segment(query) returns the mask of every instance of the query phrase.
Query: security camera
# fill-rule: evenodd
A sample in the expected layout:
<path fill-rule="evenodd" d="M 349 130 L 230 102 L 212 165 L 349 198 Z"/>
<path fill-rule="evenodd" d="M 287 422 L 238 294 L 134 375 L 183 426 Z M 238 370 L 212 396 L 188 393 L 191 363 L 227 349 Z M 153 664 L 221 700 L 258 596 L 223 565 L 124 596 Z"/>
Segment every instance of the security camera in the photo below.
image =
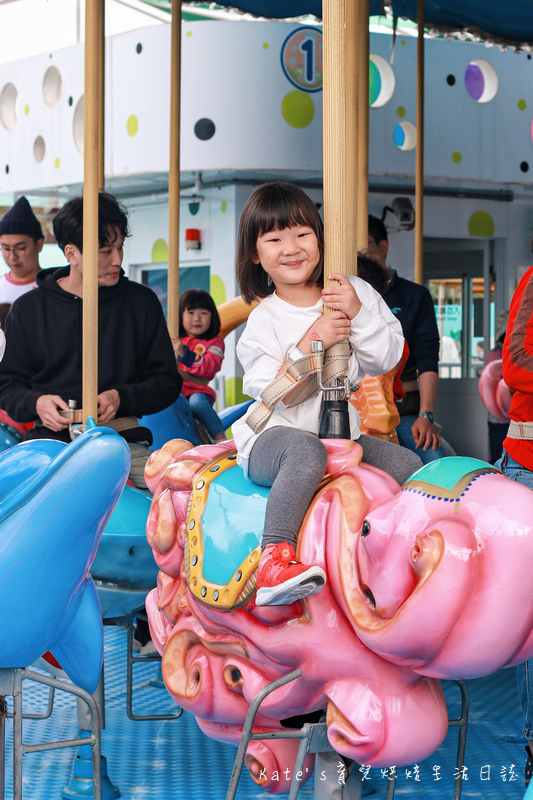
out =
<path fill-rule="evenodd" d="M 392 201 L 392 212 L 398 217 L 400 229 L 409 231 L 413 229 L 415 224 L 415 211 L 410 199 L 407 197 L 395 197 Z"/>

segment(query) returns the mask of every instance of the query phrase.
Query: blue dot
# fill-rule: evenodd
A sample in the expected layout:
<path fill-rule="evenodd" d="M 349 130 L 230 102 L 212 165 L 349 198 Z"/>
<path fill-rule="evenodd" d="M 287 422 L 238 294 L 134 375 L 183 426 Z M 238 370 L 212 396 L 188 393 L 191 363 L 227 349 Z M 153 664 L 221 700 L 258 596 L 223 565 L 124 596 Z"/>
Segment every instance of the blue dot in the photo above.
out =
<path fill-rule="evenodd" d="M 406 137 L 405 136 L 405 132 L 401 124 L 397 124 L 394 129 L 393 137 L 395 145 L 401 147 L 404 145 Z"/>

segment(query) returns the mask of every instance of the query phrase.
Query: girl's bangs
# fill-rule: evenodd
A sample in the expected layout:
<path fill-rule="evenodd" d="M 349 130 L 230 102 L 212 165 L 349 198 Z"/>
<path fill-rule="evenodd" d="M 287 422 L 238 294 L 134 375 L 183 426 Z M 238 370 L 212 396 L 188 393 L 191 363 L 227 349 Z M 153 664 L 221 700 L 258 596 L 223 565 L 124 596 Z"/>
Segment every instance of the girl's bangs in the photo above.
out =
<path fill-rule="evenodd" d="M 192 289 L 185 293 L 186 296 L 182 297 L 183 306 L 183 310 L 188 310 L 190 311 L 198 309 L 203 309 L 211 311 L 213 303 L 211 296 L 204 290 L 200 290 Z"/>
<path fill-rule="evenodd" d="M 316 220 L 308 211 L 299 204 L 295 202 L 293 198 L 275 198 L 271 203 L 260 209 L 260 213 L 258 237 L 272 230 L 284 230 L 288 228 L 299 226 L 306 226 L 316 230 Z"/>

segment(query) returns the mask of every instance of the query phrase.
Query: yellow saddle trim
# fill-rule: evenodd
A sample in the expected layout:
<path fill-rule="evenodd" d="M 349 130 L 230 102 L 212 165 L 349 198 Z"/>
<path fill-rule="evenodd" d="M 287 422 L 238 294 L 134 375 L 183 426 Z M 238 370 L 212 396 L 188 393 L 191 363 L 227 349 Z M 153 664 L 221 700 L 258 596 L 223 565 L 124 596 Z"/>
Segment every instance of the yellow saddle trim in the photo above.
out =
<path fill-rule="evenodd" d="M 184 567 L 190 592 L 200 601 L 215 608 L 230 609 L 246 602 L 255 591 L 256 585 L 255 574 L 260 555 L 260 547 L 255 548 L 240 565 L 226 585 L 215 584 L 205 580 L 202 573 L 203 555 L 202 514 L 207 501 L 210 483 L 223 472 L 235 465 L 236 451 L 230 451 L 212 460 L 196 473 L 193 479 L 186 523 L 187 531 L 184 554 Z"/>

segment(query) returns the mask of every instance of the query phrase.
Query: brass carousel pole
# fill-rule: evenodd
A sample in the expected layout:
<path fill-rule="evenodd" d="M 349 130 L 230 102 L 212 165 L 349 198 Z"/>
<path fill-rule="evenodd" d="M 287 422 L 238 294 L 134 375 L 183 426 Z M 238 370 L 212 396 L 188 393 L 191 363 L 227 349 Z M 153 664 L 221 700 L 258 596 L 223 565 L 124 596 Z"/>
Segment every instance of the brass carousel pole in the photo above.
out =
<path fill-rule="evenodd" d="M 103 144 L 100 112 L 103 93 L 101 86 L 104 76 L 104 29 L 103 22 L 104 0 L 85 0 L 85 77 L 84 100 L 84 178 L 83 201 L 83 330 L 82 363 L 82 403 L 84 423 L 89 415 L 97 420 L 98 369 L 98 190 L 103 174 Z"/>
<path fill-rule="evenodd" d="M 424 0 L 418 0 L 417 16 L 418 28 L 417 57 L 417 93 L 416 126 L 417 135 L 416 152 L 415 197 L 415 218 L 416 222 L 415 233 L 415 283 L 423 284 L 423 241 L 424 227 L 423 214 L 424 192 L 424 57 L 424 31 L 425 13 Z"/>
<path fill-rule="evenodd" d="M 358 70 L 357 55 L 357 0 L 323 0 L 323 148 L 325 253 L 324 286 L 334 285 L 327 275 L 336 272 L 344 275 L 356 272 L 357 254 L 357 96 L 356 75 Z M 323 415 L 319 434 L 321 438 L 350 438 L 345 382 L 336 378 L 326 389 Z"/>
<path fill-rule="evenodd" d="M 358 193 L 357 204 L 357 246 L 359 250 L 366 250 L 368 246 L 368 181 L 369 159 L 369 55 L 370 51 L 369 36 L 369 26 L 370 0 L 359 0 L 358 5 L 359 18 L 358 31 L 358 109 L 357 166 L 358 173 L 357 182 Z"/>
<path fill-rule="evenodd" d="M 98 138 L 99 142 L 98 163 L 98 187 L 100 191 L 105 191 L 105 166 L 104 162 L 105 158 L 105 0 L 101 1 L 98 6 L 98 63 L 99 73 L 98 80 L 99 96 L 98 100 L 99 110 L 98 118 L 99 130 Z"/>
<path fill-rule="evenodd" d="M 356 35 L 357 23 L 356 0 L 323 0 L 323 145 L 325 256 L 325 285 L 333 285 L 326 276 L 333 271 L 348 275 L 348 266 L 356 261 L 357 243 L 356 239 L 357 219 L 357 158 L 356 51 Z"/>
<path fill-rule="evenodd" d="M 171 64 L 170 99 L 170 155 L 169 178 L 169 247 L 167 305 L 168 311 L 167 323 L 170 335 L 178 337 L 179 333 L 179 247 L 180 181 L 180 78 L 181 56 L 181 0 L 172 0 Z"/>

